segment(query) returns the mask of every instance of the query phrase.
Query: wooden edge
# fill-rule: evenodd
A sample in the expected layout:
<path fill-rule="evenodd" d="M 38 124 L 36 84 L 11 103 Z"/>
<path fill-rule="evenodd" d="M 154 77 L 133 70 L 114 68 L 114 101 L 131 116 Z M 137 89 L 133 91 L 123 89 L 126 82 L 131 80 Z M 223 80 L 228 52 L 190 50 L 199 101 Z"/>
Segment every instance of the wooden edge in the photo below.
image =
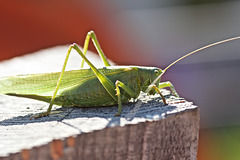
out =
<path fill-rule="evenodd" d="M 165 119 L 149 122 L 144 122 L 136 124 L 130 124 L 123 127 L 110 127 L 100 130 L 84 134 L 80 134 L 73 137 L 71 136 L 61 140 L 55 140 L 45 145 L 33 148 L 29 150 L 22 150 L 20 153 L 12 154 L 4 158 L 0 158 L 0 160 L 10 159 L 14 160 L 21 159 L 25 160 L 32 159 L 53 159 L 57 160 L 66 159 L 114 159 L 118 160 L 127 159 L 196 159 L 198 146 L 199 123 L 200 123 L 199 109 L 195 108 L 184 112 L 169 116 Z"/>

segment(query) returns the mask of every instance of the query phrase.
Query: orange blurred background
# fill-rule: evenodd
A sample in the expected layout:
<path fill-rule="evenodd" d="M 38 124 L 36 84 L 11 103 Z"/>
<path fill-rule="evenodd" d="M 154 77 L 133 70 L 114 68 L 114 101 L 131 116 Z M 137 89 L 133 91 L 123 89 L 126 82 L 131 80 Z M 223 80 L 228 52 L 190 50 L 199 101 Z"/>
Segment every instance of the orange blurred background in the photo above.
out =
<path fill-rule="evenodd" d="M 21 1 L 0 1 L 0 18 L 1 22 L 0 31 L 1 38 L 0 39 L 0 58 L 1 60 L 10 58 L 35 51 L 44 48 L 57 45 L 68 44 L 75 42 L 81 45 L 83 45 L 87 32 L 91 30 L 95 31 L 103 49 L 108 57 L 118 62 L 124 62 L 120 60 L 127 56 L 127 52 L 133 52 L 137 53 L 141 51 L 138 44 L 134 43 L 134 37 L 127 29 L 131 22 L 126 19 L 123 21 L 116 22 L 114 19 L 120 9 L 117 5 L 109 4 L 105 2 L 97 3 L 86 1 L 30 1 L 25 0 Z M 93 45 L 91 45 L 89 49 L 93 50 Z"/>

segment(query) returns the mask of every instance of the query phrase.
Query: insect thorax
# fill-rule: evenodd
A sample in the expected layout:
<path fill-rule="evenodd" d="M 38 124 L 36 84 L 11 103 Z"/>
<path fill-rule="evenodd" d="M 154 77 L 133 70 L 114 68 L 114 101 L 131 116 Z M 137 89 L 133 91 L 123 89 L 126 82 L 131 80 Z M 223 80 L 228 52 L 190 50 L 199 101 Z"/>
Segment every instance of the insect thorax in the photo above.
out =
<path fill-rule="evenodd" d="M 141 90 L 144 91 L 145 91 L 148 87 L 162 72 L 162 70 L 156 67 L 140 67 L 139 66 L 138 71 L 140 82 Z M 160 81 L 160 78 L 157 83 L 157 85 Z"/>

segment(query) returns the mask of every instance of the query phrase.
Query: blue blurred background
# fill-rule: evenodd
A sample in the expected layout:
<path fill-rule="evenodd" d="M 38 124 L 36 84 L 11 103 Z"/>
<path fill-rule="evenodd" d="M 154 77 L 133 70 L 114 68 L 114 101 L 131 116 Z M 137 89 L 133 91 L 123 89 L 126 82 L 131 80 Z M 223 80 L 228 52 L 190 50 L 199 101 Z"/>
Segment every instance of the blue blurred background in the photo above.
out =
<path fill-rule="evenodd" d="M 30 1 L 24 0 L 20 1 L 0 1 L 0 60 L 7 59 L 41 49 L 56 45 L 69 44 L 75 42 L 83 44 L 87 32 L 92 29 L 96 32 L 101 45 L 107 57 L 119 65 L 136 65 L 155 66 L 163 68 L 178 58 L 193 50 L 213 42 L 240 35 L 240 1 L 236 0 L 180 0 L 176 1 L 170 0 L 134 0 L 130 1 L 124 0 L 119 1 L 115 0 L 109 1 L 79 1 L 73 0 L 65 1 Z M 213 47 L 191 56 L 175 65 L 164 75 L 163 80 L 170 80 L 174 85 L 179 94 L 200 107 L 201 125 L 198 159 L 240 159 L 240 153 L 238 152 L 240 147 L 240 108 L 238 103 L 238 99 L 240 95 L 240 86 L 239 82 L 240 76 L 240 41 L 234 41 Z M 94 50 L 92 44 L 89 49 Z"/>

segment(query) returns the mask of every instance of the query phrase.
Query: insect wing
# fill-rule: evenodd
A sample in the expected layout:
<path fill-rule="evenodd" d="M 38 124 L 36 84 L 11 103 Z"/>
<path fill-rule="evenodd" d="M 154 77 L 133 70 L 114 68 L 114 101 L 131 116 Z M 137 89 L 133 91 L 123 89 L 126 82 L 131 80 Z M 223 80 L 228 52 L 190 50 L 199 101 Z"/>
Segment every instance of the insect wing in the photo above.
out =
<path fill-rule="evenodd" d="M 21 75 L 4 77 L 0 78 L 0 93 L 10 95 L 31 98 L 49 102 L 51 98 L 56 87 L 60 72 L 56 72 L 52 73 L 35 74 Z M 62 94 L 61 93 L 85 82 L 96 77 L 92 70 L 90 69 L 81 69 L 79 70 L 65 71 L 57 96 Z M 106 75 L 112 75 L 122 73 L 130 70 L 125 68 L 110 69 L 102 68 L 103 69 L 98 69 Z"/>

